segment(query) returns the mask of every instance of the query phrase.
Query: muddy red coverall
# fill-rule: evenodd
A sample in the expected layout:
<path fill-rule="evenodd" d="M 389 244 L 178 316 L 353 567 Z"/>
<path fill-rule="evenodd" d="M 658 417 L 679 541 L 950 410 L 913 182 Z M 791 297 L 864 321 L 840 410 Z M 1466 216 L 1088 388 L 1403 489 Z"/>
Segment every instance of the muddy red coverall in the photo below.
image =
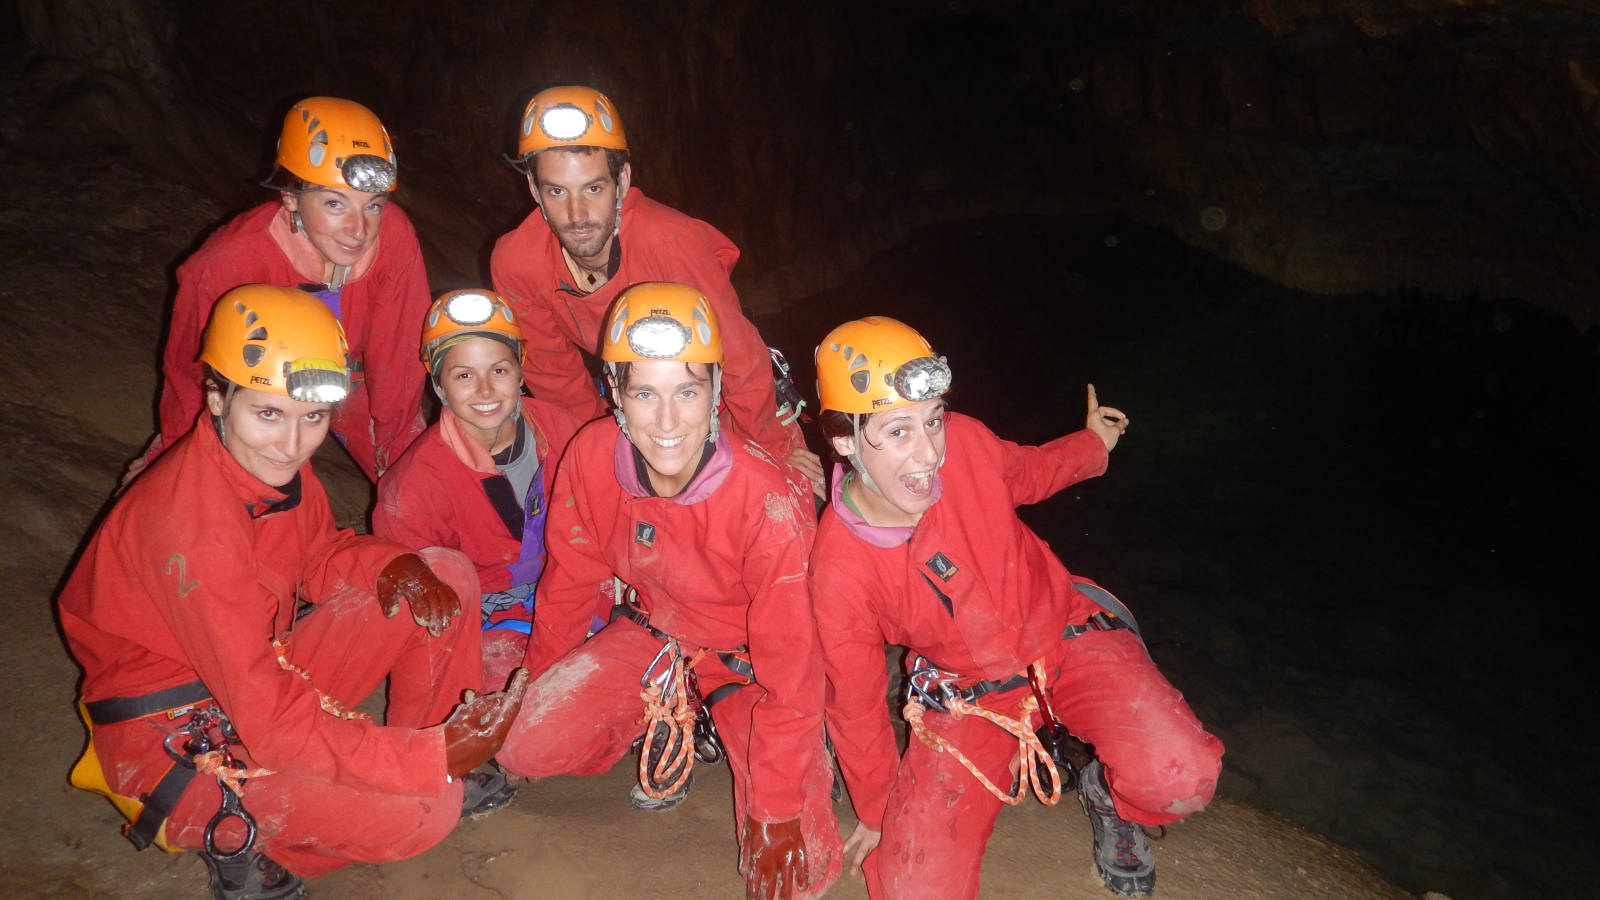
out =
<path fill-rule="evenodd" d="M 512 575 L 531 543 L 518 536 L 526 516 L 513 495 L 511 486 L 482 445 L 462 432 L 452 413 L 444 409 L 439 422 L 428 429 L 380 480 L 373 518 L 373 533 L 410 548 L 444 547 L 464 552 L 476 568 L 481 592 L 504 591 L 518 583 Z M 530 424 L 537 446 L 541 499 L 548 500 L 559 458 L 581 424 L 568 410 L 526 396 L 522 400 L 524 421 Z M 491 690 L 501 689 L 525 656 L 528 636 L 521 631 L 496 628 L 483 632 L 484 684 Z M 489 625 L 514 618 L 531 623 L 532 615 L 519 605 L 493 614 Z"/>
<path fill-rule="evenodd" d="M 420 248 L 408 216 L 394 203 L 385 206 L 374 258 L 361 277 L 344 285 L 339 297 L 339 317 L 361 371 L 354 373 L 355 389 L 335 410 L 332 430 L 370 479 L 375 481 L 425 428 L 420 406 L 425 371 L 418 358 L 422 322 L 431 301 Z M 146 456 L 152 458 L 193 427 L 203 405 L 202 364 L 197 360 L 205 327 L 216 299 L 236 286 L 258 283 L 298 288 L 319 278 L 298 271 L 268 231 L 274 217 L 282 215 L 282 204 L 275 199 L 238 216 L 215 233 L 177 269 L 178 287 L 164 354 L 159 439 Z"/>
<path fill-rule="evenodd" d="M 1063 641 L 1065 626 L 1085 623 L 1100 607 L 1072 587 L 1073 578 L 1045 543 L 1016 517 L 1014 506 L 1041 501 L 1058 490 L 1106 470 L 1107 452 L 1099 436 L 1083 430 L 1035 448 L 1000 440 L 976 420 L 950 412 L 947 416 L 947 453 L 934 490 L 943 491 L 914 528 L 870 527 L 841 500 L 836 471 L 834 501 L 822 518 L 812 559 L 811 584 L 829 680 L 828 728 L 858 816 L 868 827 L 883 831 L 882 842 L 866 863 L 869 892 L 873 898 L 975 898 L 982 853 L 1001 805 L 952 755 L 932 751 L 915 738 L 899 760 L 886 703 L 885 643 L 899 644 L 958 675 L 1003 681 L 1043 658 L 1051 707 L 1073 734 L 1095 746 L 1121 817 L 1147 826 L 1171 822 L 1206 805 L 1214 790 L 1223 746 L 1201 726 L 1180 695 L 1159 673 L 1132 631 L 1094 631 Z M 1012 783 L 1008 767 L 1018 740 L 982 718 L 929 712 L 923 722 L 957 746 L 1002 788 Z M 981 705 L 1012 716 L 1029 692 L 1026 687 L 981 698 Z"/>
<path fill-rule="evenodd" d="M 791 484 L 774 461 L 754 444 L 722 430 L 714 457 L 679 495 L 657 498 L 638 474 L 633 447 L 614 422 L 602 419 L 581 430 L 562 459 L 550 505 L 548 565 L 539 585 L 534 628 L 526 665 L 537 676 L 497 760 L 511 772 L 531 776 L 603 774 L 623 756 L 642 731 L 641 677 L 664 642 L 623 617 L 584 642 L 592 615 L 616 576 L 633 587 L 652 627 L 677 638 L 687 656 L 702 648 L 724 651 L 746 646 L 756 680 L 711 708 L 734 776 L 736 829 L 748 818 L 768 824 L 800 819 L 813 876 L 813 888 L 801 896 L 819 896 L 838 878 L 840 842 L 830 800 L 831 768 L 823 743 L 823 671 L 804 573 L 814 530 L 809 489 Z M 703 694 L 741 678 L 710 652 L 695 670 Z"/>
<path fill-rule="evenodd" d="M 308 463 L 298 474 L 298 496 L 269 488 L 243 470 L 222 445 L 207 419 L 136 479 L 95 534 L 59 598 L 61 622 L 71 651 L 84 671 L 83 701 L 143 695 L 201 679 L 238 731 L 237 759 L 277 773 L 247 780 L 242 801 L 261 827 L 256 847 L 302 877 L 321 875 L 352 862 L 388 862 L 418 854 L 446 836 L 461 815 L 462 785 L 448 783 L 442 726 L 464 689 L 480 689 L 478 630 L 471 618 L 454 620 L 440 638 L 430 638 L 403 607 L 393 619 L 383 617 L 372 588 L 384 566 L 407 549 L 383 540 L 336 529 L 323 489 Z M 164 736 L 187 721 L 159 714 L 94 728 L 92 740 L 112 790 L 131 798 L 151 790 L 173 764 L 161 747 Z M 165 824 L 168 842 L 177 847 L 201 849 L 203 829 L 222 801 L 216 779 L 196 775 Z M 389 676 L 388 726 L 341 718 L 322 710 L 317 690 L 353 709 Z M 432 570 L 464 599 L 477 596 L 476 577 L 468 560 L 452 550 L 423 551 Z M 272 639 L 288 640 L 288 661 L 309 671 L 312 681 L 279 666 Z M 231 819 L 219 832 L 219 847 L 236 847 L 244 840 L 241 823 Z M 296 594 L 318 604 L 296 621 Z"/>
<path fill-rule="evenodd" d="M 636 187 L 630 189 L 622 204 L 620 265 L 615 275 L 595 292 L 586 294 L 575 289 L 557 237 L 537 209 L 514 231 L 498 239 L 491 257 L 493 288 L 508 300 L 519 318 L 528 345 L 523 367 L 526 383 L 532 395 L 565 407 L 587 422 L 606 411 L 579 351 L 599 354 L 602 320 L 617 295 L 628 286 L 644 282 L 676 282 L 701 290 L 716 308 L 725 352 L 723 371 L 723 424 L 756 441 L 777 460 L 786 460 L 793 449 L 805 445 L 797 426 L 785 426 L 775 417 L 776 405 L 770 358 L 760 334 L 744 316 L 729 277 L 740 255 L 736 246 L 712 226 L 648 198 Z"/>

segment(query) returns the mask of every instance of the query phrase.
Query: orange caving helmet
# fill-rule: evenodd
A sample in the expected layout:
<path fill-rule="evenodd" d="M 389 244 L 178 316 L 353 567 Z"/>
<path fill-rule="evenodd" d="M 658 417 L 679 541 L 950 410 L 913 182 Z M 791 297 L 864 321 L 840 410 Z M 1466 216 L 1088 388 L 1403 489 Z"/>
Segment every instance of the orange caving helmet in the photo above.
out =
<path fill-rule="evenodd" d="M 710 302 L 700 290 L 680 284 L 663 282 L 648 282 L 631 286 L 617 297 L 607 321 L 602 343 L 601 358 L 608 363 L 666 360 L 719 364 L 725 359 L 717 315 Z"/>
<path fill-rule="evenodd" d="M 519 365 L 524 358 L 525 344 L 521 330 L 510 307 L 501 296 L 492 291 L 479 289 L 450 291 L 434 301 L 425 318 L 421 341 L 421 358 L 427 365 L 430 373 L 436 377 L 448 350 L 455 345 L 471 339 L 489 339 L 499 341 L 514 350 Z"/>
<path fill-rule="evenodd" d="M 581 86 L 551 87 L 536 94 L 527 105 L 519 124 L 518 161 L 525 162 L 536 152 L 560 146 L 585 146 L 624 151 L 628 149 L 622 123 L 611 101 L 597 90 Z"/>
<path fill-rule="evenodd" d="M 392 192 L 397 186 L 397 162 L 388 133 L 374 113 L 356 102 L 329 97 L 311 97 L 297 103 L 286 116 L 278 144 L 276 162 L 278 167 L 306 182 L 324 187 L 347 188 L 370 193 Z M 284 190 L 276 176 L 266 186 Z"/>
<path fill-rule="evenodd" d="M 350 363 L 345 332 L 328 306 L 315 296 L 292 288 L 257 284 L 237 287 L 217 299 L 204 337 L 199 360 L 232 384 L 313 403 L 332 403 L 342 401 L 351 391 Z"/>
<path fill-rule="evenodd" d="M 848 322 L 833 329 L 816 349 L 817 387 L 821 409 L 853 414 L 866 414 L 901 407 L 942 395 L 951 387 L 951 373 L 944 357 L 936 356 L 929 344 L 918 332 L 896 319 L 874 316 Z"/>

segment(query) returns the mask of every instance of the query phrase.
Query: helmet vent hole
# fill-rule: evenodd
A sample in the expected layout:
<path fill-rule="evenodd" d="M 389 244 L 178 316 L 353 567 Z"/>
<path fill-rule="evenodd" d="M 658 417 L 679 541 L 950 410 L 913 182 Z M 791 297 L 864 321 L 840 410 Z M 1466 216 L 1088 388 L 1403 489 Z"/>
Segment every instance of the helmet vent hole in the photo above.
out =
<path fill-rule="evenodd" d="M 870 382 L 870 372 L 865 370 L 855 372 L 850 378 L 850 382 L 858 393 L 865 394 L 869 388 Z"/>
<path fill-rule="evenodd" d="M 236 301 L 235 306 L 236 312 L 242 315 L 247 314 L 247 308 L 240 302 Z"/>
<path fill-rule="evenodd" d="M 257 322 L 259 318 L 255 312 L 252 311 L 247 314 L 245 321 L 245 326 L 248 327 L 253 325 Z"/>
<path fill-rule="evenodd" d="M 868 361 L 864 353 L 858 352 L 851 364 L 851 369 L 859 369 L 868 365 Z"/>
<path fill-rule="evenodd" d="M 269 340 L 268 333 L 264 326 L 253 329 L 246 337 L 246 341 L 265 341 Z"/>
<path fill-rule="evenodd" d="M 242 355 L 246 366 L 252 368 L 260 364 L 266 353 L 266 348 L 258 344 L 248 344 L 243 349 Z"/>

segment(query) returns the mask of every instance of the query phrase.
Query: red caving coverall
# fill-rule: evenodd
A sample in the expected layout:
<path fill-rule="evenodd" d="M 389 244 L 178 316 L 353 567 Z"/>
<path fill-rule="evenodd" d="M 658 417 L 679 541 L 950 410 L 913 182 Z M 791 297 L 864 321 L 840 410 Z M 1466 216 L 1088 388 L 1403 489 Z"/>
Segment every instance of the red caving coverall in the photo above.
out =
<path fill-rule="evenodd" d="M 1146 826 L 1174 821 L 1205 806 L 1214 791 L 1223 749 L 1154 666 L 1133 631 L 1091 631 L 1063 641 L 1065 626 L 1085 623 L 1100 607 L 1074 588 L 1072 575 L 1013 511 L 1105 470 L 1108 455 L 1101 438 L 1086 429 L 1034 448 L 999 439 L 975 419 L 948 412 L 946 458 L 935 479 L 936 499 L 914 528 L 871 527 L 841 499 L 842 473 L 836 472 L 833 502 L 823 515 L 812 559 L 811 586 L 828 675 L 828 727 L 857 815 L 866 826 L 883 832 L 881 843 L 864 864 L 872 898 L 976 898 L 982 853 L 1002 804 L 950 754 L 932 751 L 913 737 L 899 760 L 887 706 L 886 642 L 901 645 L 958 675 L 1003 681 L 1043 658 L 1051 707 L 1072 733 L 1095 746 L 1121 817 Z M 959 718 L 930 710 L 923 722 L 962 750 L 997 785 L 1010 785 L 1009 762 L 1017 751 L 1018 739 L 978 716 Z M 1013 717 L 1030 690 L 1026 687 L 981 698 L 981 705 Z"/>
<path fill-rule="evenodd" d="M 675 637 L 688 657 L 701 648 L 727 651 L 746 645 L 756 681 L 711 708 L 734 777 L 736 830 L 749 818 L 768 824 L 801 819 L 813 886 L 795 897 L 818 897 L 838 878 L 841 845 L 830 801 L 832 773 L 823 738 L 823 669 L 804 575 L 814 530 L 810 490 L 790 483 L 775 462 L 756 445 L 722 430 L 711 462 L 674 498 L 658 498 L 639 474 L 633 446 L 612 420 L 587 424 L 570 445 L 559 469 L 550 503 L 548 564 L 539 587 L 534 630 L 525 665 L 537 676 L 497 760 L 511 772 L 532 777 L 602 774 L 625 755 L 642 729 L 641 677 L 664 643 L 627 618 L 619 618 L 585 642 L 592 614 L 616 576 L 633 587 L 652 627 Z M 709 652 L 695 670 L 703 696 L 726 682 L 745 681 Z"/>
<path fill-rule="evenodd" d="M 419 548 L 438 546 L 461 551 L 475 564 L 482 593 L 506 591 L 531 574 L 537 580 L 543 560 L 524 560 L 529 552 L 543 556 L 544 536 L 522 534 L 530 513 L 516 503 L 510 483 L 478 441 L 465 434 L 448 408 L 380 480 L 372 532 L 404 546 Z M 567 410 L 539 400 L 524 397 L 522 419 L 530 425 L 536 441 L 539 470 L 536 502 L 547 502 L 560 456 L 582 423 Z M 525 657 L 528 636 L 524 632 L 501 627 L 483 632 L 484 684 L 491 690 L 500 690 Z M 485 627 L 512 619 L 532 623 L 532 613 L 519 605 L 494 613 Z"/>
<path fill-rule="evenodd" d="M 335 527 L 323 488 L 307 463 L 283 493 L 267 486 L 238 466 L 206 419 L 135 481 L 95 534 L 60 596 L 61 623 L 71 652 L 84 669 L 83 701 L 140 696 L 200 679 L 243 740 L 232 753 L 247 765 L 277 773 L 247 779 L 242 802 L 261 828 L 255 848 L 303 877 L 319 876 L 353 862 L 391 862 L 418 854 L 444 838 L 461 816 L 462 784 L 447 782 L 443 727 L 464 689 L 481 690 L 477 626 L 472 618 L 456 618 L 438 639 L 416 624 L 403 603 L 394 619 L 383 616 L 373 587 L 384 566 L 409 549 Z M 173 764 L 161 746 L 165 736 L 189 720 L 157 714 L 93 728 L 92 740 L 112 790 L 136 798 L 152 789 Z M 222 802 L 216 778 L 196 775 L 165 824 L 168 843 L 200 850 L 205 826 Z M 463 600 L 477 596 L 476 576 L 467 558 L 452 550 L 430 549 L 420 555 Z M 388 725 L 339 717 L 323 710 L 317 690 L 353 709 L 389 676 Z M 219 847 L 242 845 L 243 823 L 230 818 L 218 832 Z M 288 661 L 309 671 L 312 681 L 280 666 L 272 639 L 288 640 Z M 297 595 L 318 604 L 297 621 Z"/>
<path fill-rule="evenodd" d="M 619 267 L 611 279 L 591 294 L 576 289 L 556 235 L 537 209 L 517 229 L 498 239 L 490 261 L 494 289 L 510 303 L 519 318 L 527 344 L 523 367 L 526 384 L 532 395 L 565 407 L 586 422 L 603 414 L 606 408 L 586 370 L 580 350 L 598 355 L 604 318 L 616 296 L 630 285 L 646 282 L 678 282 L 703 292 L 716 310 L 725 351 L 722 388 L 723 424 L 752 439 L 780 462 L 805 443 L 796 425 L 784 426 L 778 418 L 770 358 L 759 332 L 744 316 L 730 278 L 740 250 L 714 227 L 646 197 L 636 186 L 622 200 Z M 807 484 L 801 474 L 791 476 Z"/>
<path fill-rule="evenodd" d="M 349 341 L 352 358 L 362 369 L 353 373 L 354 390 L 335 410 L 332 430 L 370 479 L 375 481 L 425 428 L 420 406 L 425 371 L 418 361 L 419 337 L 431 299 L 419 245 L 410 220 L 397 204 L 385 206 L 377 241 L 357 265 L 339 293 L 337 312 Z M 304 289 L 321 289 L 322 258 L 301 233 L 290 234 L 289 215 L 276 198 L 238 216 L 214 234 L 177 269 L 178 287 L 164 354 L 159 436 L 146 455 L 152 459 L 193 427 L 205 401 L 202 386 L 203 367 L 198 359 L 203 333 L 216 300 L 233 287 L 257 283 Z"/>

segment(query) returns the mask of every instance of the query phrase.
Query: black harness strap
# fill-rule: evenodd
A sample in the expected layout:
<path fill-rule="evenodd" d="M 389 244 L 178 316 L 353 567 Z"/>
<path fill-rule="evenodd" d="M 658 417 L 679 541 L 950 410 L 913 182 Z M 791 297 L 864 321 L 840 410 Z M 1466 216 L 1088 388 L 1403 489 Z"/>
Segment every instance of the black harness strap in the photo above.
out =
<path fill-rule="evenodd" d="M 113 697 L 84 704 L 92 722 L 97 725 L 108 725 L 140 718 L 156 713 L 187 707 L 211 699 L 211 692 L 198 680 L 190 683 L 173 687 L 136 697 Z"/>
<path fill-rule="evenodd" d="M 153 842 L 163 823 L 171 814 L 177 803 L 197 773 L 191 761 L 174 762 L 153 790 L 140 796 L 143 806 L 137 819 L 127 827 L 125 834 L 138 850 L 143 850 Z"/>

